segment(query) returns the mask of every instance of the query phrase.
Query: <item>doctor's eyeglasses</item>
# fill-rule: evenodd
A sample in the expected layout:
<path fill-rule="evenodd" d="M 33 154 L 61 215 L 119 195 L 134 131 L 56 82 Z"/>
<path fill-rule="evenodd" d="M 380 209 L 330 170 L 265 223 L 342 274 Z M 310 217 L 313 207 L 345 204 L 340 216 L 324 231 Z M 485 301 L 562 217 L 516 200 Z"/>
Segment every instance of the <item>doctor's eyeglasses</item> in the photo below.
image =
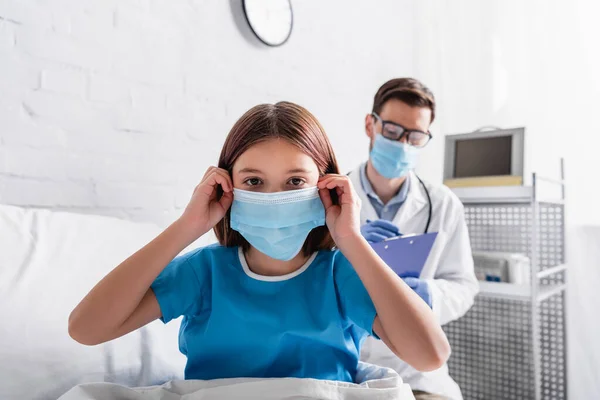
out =
<path fill-rule="evenodd" d="M 385 138 L 396 141 L 402 141 L 403 138 L 406 138 L 406 142 L 414 147 L 421 148 L 428 144 L 432 137 L 431 133 L 417 130 L 409 130 L 398 124 L 391 121 L 384 121 L 375 113 L 371 113 L 382 125 L 381 133 Z"/>

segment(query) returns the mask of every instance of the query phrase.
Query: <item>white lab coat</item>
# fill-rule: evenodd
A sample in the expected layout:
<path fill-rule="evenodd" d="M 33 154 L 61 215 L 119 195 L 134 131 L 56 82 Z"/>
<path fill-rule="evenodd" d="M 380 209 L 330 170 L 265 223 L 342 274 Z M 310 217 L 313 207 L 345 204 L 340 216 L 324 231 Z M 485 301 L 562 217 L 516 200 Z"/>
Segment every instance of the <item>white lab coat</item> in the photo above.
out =
<path fill-rule="evenodd" d="M 472 305 L 478 289 L 478 283 L 475 276 L 471 248 L 462 204 L 455 194 L 445 186 L 426 184 L 432 203 L 432 214 L 429 231 L 439 233 L 420 277 L 428 282 L 432 295 L 432 308 L 441 325 L 457 319 L 465 314 Z M 397 371 L 406 383 L 410 384 L 413 390 L 420 390 L 445 396 L 455 400 L 461 400 L 462 396 L 458 386 L 449 375 L 447 365 L 435 371 L 423 373 L 416 370 L 393 354 L 382 341 L 367 337 L 361 355 L 361 360 L 374 364 L 391 368 Z M 398 211 L 393 222 L 403 234 L 424 233 L 429 211 L 427 195 L 414 173 L 411 172 L 409 192 L 405 201 Z M 360 178 L 360 167 L 350 173 L 350 178 L 361 200 L 361 224 L 365 224 L 367 219 L 374 220 L 379 219 L 361 185 Z"/>

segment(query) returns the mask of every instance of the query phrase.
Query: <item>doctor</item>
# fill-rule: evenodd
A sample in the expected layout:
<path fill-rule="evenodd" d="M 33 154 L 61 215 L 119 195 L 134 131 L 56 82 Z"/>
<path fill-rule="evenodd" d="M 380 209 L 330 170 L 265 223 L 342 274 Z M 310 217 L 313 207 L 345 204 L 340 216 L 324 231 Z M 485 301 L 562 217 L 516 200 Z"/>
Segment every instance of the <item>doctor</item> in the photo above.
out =
<path fill-rule="evenodd" d="M 404 278 L 407 282 L 433 310 L 442 325 L 457 319 L 466 313 L 472 305 L 478 286 L 475 276 L 469 238 L 462 205 L 458 198 L 444 185 L 424 183 L 414 172 L 420 153 L 432 137 L 428 130 L 435 117 L 435 100 L 431 91 L 417 80 L 409 78 L 392 79 L 383 85 L 375 95 L 372 112 L 365 117 L 365 131 L 370 140 L 370 158 L 349 174 L 362 201 L 361 218 L 361 232 L 368 241 L 375 242 L 401 234 L 439 232 L 436 241 L 426 264 L 419 278 Z M 449 375 L 447 365 L 433 372 L 421 373 L 414 369 L 400 359 L 380 341 L 368 337 L 361 356 L 363 361 L 392 368 L 398 372 L 405 382 L 410 384 L 417 400 L 434 399 L 462 399 L 460 389 Z"/>

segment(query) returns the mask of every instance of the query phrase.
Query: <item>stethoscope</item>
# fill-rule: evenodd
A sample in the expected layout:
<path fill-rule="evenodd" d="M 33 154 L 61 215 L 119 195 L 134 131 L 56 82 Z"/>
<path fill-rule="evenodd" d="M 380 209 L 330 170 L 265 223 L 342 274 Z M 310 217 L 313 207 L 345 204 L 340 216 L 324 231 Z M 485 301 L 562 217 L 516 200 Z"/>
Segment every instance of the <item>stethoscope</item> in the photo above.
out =
<path fill-rule="evenodd" d="M 424 190 L 428 200 L 428 217 L 425 228 L 424 233 L 425 234 L 427 234 L 429 229 L 432 216 L 432 203 L 430 195 L 428 190 L 425 184 L 419 176 L 415 174 L 417 173 L 414 174 L 420 183 Z M 348 175 L 351 173 L 349 172 L 346 174 Z"/>
<path fill-rule="evenodd" d="M 430 195 L 428 190 L 426 186 L 419 176 L 415 174 L 415 175 L 423 188 L 427 197 L 428 201 L 428 217 L 426 225 L 424 232 L 424 234 L 427 234 L 428 232 L 432 216 L 432 203 Z"/>

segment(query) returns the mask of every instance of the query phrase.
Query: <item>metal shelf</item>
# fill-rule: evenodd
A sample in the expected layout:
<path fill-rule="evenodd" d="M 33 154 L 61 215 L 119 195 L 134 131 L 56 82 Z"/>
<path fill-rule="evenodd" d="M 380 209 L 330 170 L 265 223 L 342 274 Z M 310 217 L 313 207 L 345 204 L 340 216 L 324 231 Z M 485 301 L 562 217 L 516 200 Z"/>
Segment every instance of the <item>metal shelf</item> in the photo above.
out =
<path fill-rule="evenodd" d="M 562 264 L 554 267 L 548 268 L 547 268 L 542 271 L 538 272 L 537 276 L 539 280 L 540 279 L 545 278 L 547 277 L 563 271 L 566 271 L 566 265 Z"/>
<path fill-rule="evenodd" d="M 460 187 L 451 189 L 458 197 L 463 204 L 530 204 L 536 201 L 540 203 L 561 205 L 565 202 L 561 199 L 549 198 L 541 197 L 532 186 L 491 186 L 487 187 Z"/>
<path fill-rule="evenodd" d="M 527 301 L 531 300 L 531 287 L 528 285 L 523 285 L 507 283 L 491 282 L 479 281 L 480 289 L 479 295 L 489 297 Z M 553 284 L 549 285 L 540 285 L 537 292 L 536 301 L 540 302 L 562 291 L 566 288 L 566 284 Z"/>
<path fill-rule="evenodd" d="M 528 300 L 531 294 L 530 285 L 522 285 L 507 283 L 492 282 L 480 281 L 479 284 L 480 289 L 479 294 L 483 296 L 499 298 L 504 298 L 522 300 Z"/>
<path fill-rule="evenodd" d="M 552 296 L 557 294 L 565 290 L 566 288 L 566 284 L 551 284 L 553 285 L 548 285 L 540 286 L 537 298 L 537 302 L 541 302 L 547 299 Z"/>
<path fill-rule="evenodd" d="M 491 204 L 522 203 L 531 203 L 534 198 L 534 192 L 532 186 L 491 186 L 489 187 L 466 187 L 452 188 L 452 190 L 464 204 L 476 204 L 480 203 Z"/>
<path fill-rule="evenodd" d="M 561 159 L 561 179 L 548 178 L 533 174 L 530 186 L 465 187 L 452 189 L 464 205 L 466 223 L 469 229 L 472 249 L 478 251 L 494 251 L 525 254 L 531 259 L 531 282 L 524 284 L 493 282 L 479 282 L 480 290 L 470 311 L 462 318 L 443 326 L 454 352 L 448 364 L 450 372 L 462 389 L 465 400 L 511 398 L 543 400 L 563 400 L 567 399 L 566 281 L 567 269 L 564 256 L 565 244 L 565 192 L 564 167 Z"/>

